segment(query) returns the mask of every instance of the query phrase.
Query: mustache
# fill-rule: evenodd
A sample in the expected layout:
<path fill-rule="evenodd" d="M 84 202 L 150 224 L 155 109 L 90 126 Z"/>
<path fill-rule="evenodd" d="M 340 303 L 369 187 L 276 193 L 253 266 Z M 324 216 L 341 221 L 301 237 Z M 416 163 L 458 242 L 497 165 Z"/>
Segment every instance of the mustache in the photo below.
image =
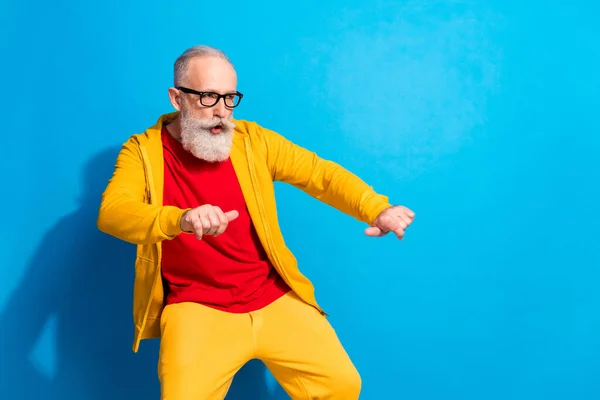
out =
<path fill-rule="evenodd" d="M 224 118 L 214 117 L 209 119 L 193 119 L 195 126 L 200 129 L 210 130 L 216 127 L 220 127 L 224 129 L 233 130 L 235 126 L 234 122 L 229 118 Z"/>

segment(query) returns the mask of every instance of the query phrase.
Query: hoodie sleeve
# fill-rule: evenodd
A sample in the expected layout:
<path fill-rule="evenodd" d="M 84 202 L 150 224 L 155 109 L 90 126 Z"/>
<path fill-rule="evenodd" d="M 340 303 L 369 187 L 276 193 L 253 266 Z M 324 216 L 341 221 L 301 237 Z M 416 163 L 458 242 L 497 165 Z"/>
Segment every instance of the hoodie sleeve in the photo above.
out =
<path fill-rule="evenodd" d="M 124 241 L 136 244 L 151 244 L 170 239 L 181 233 L 180 220 L 185 210 L 176 207 L 150 204 L 150 193 L 146 183 L 146 175 L 143 161 L 137 140 L 133 137 L 124 144 L 117 158 L 113 174 L 102 196 L 97 222 L 99 230 Z"/>
<path fill-rule="evenodd" d="M 258 127 L 266 148 L 268 164 L 274 181 L 280 181 L 288 183 L 302 190 L 311 196 L 351 216 L 360 221 L 371 225 L 380 212 L 391 206 L 386 196 L 377 193 L 367 184 L 354 174 L 332 161 L 321 158 L 315 153 L 297 145 L 276 132 L 264 128 Z"/>

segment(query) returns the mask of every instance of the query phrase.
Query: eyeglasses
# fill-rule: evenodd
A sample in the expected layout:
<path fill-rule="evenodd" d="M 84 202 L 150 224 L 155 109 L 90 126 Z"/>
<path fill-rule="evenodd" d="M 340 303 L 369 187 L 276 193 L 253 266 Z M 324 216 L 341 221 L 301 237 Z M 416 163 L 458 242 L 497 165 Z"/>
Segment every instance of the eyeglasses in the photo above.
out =
<path fill-rule="evenodd" d="M 175 88 L 185 93 L 197 95 L 199 96 L 200 104 L 206 107 L 212 107 L 216 105 L 222 97 L 224 99 L 224 103 L 227 108 L 234 108 L 238 106 L 243 96 L 243 94 L 239 92 L 230 93 L 226 94 L 220 94 L 213 92 L 202 92 L 191 89 L 186 87 L 179 86 Z"/>

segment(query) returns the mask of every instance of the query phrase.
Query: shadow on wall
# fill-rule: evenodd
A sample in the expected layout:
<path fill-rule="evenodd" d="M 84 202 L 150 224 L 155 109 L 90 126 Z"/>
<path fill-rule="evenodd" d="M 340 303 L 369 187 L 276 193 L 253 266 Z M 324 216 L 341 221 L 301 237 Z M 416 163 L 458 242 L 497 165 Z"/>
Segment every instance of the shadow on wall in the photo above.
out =
<path fill-rule="evenodd" d="M 84 173 L 84 191 L 77 210 L 58 221 L 50 231 L 45 234 L 37 250 L 30 260 L 22 280 L 0 313 L 0 384 L 2 396 L 23 400 L 43 398 L 51 400 L 103 400 L 158 399 L 160 391 L 156 371 L 158 340 L 145 341 L 137 354 L 132 353 L 133 326 L 131 312 L 135 247 L 99 232 L 96 226 L 96 218 L 101 194 L 111 173 L 119 148 L 112 148 L 99 153 L 87 163 Z M 272 400 L 290 399 L 279 386 L 271 393 L 267 386 L 264 364 L 254 361 L 244 367 L 235 378 L 227 400 L 257 399 Z M 41 336 L 44 344 L 37 346 Z"/>

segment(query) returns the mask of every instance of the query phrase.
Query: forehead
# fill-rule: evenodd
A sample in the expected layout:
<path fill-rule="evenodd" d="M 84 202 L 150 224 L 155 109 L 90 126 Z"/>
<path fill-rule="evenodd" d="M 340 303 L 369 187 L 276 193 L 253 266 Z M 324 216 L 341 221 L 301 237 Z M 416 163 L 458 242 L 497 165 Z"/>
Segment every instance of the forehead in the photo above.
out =
<path fill-rule="evenodd" d="M 237 80 L 236 72 L 233 67 L 228 61 L 215 57 L 198 57 L 191 60 L 190 61 L 187 73 L 187 79 L 191 88 L 198 90 L 212 90 L 226 92 L 236 90 Z"/>

